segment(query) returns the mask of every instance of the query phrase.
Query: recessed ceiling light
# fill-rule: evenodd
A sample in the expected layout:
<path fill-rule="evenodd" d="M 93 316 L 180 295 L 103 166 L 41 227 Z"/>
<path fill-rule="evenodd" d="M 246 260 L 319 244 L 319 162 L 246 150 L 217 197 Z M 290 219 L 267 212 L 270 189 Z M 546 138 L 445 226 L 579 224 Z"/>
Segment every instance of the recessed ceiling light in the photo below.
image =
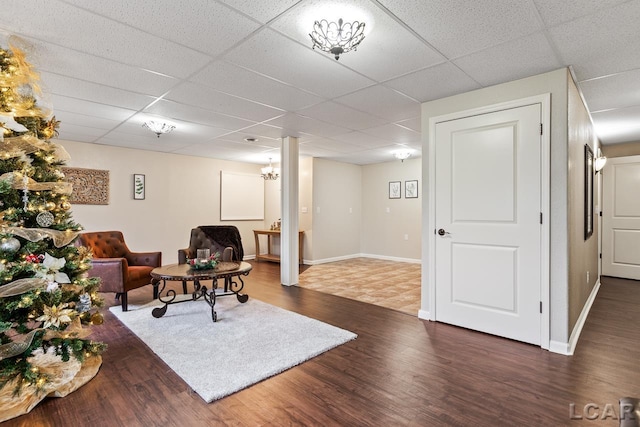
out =
<path fill-rule="evenodd" d="M 256 142 L 260 140 L 257 138 L 251 137 L 247 137 L 243 139 L 248 142 Z"/>

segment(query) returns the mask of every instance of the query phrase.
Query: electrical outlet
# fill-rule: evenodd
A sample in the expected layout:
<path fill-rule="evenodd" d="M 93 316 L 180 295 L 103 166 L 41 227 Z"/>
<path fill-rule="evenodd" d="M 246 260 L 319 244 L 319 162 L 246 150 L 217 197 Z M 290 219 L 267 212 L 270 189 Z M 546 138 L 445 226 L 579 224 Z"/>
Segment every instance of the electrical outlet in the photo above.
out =
<path fill-rule="evenodd" d="M 385 213 L 390 213 L 390 207 L 386 207 L 385 211 L 387 212 Z"/>
<path fill-rule="evenodd" d="M 404 234 L 404 239 L 405 241 L 409 240 L 409 236 L 408 234 Z"/>

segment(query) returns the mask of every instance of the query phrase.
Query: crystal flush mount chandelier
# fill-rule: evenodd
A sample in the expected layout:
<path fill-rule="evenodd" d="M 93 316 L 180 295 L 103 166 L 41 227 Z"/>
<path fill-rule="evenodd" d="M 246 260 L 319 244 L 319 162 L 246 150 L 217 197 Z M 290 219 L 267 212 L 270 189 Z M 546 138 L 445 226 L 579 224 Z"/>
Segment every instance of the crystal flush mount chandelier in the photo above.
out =
<path fill-rule="evenodd" d="M 157 134 L 158 139 L 162 133 L 163 134 L 171 132 L 176 126 L 162 122 L 150 121 L 146 121 L 142 126 Z"/>
<path fill-rule="evenodd" d="M 401 160 L 402 162 L 406 159 L 410 157 L 412 153 L 408 150 L 399 150 L 393 153 L 395 158 Z"/>
<path fill-rule="evenodd" d="M 356 49 L 357 47 L 364 38 L 364 31 L 365 23 L 356 21 L 349 23 L 345 23 L 341 18 L 337 22 L 329 22 L 323 19 L 314 23 L 313 31 L 309 34 L 313 43 L 312 49 L 318 48 L 323 51 L 328 52 L 334 55 L 337 61 L 341 54 Z"/>
<path fill-rule="evenodd" d="M 264 179 L 265 180 L 277 180 L 280 174 L 280 170 L 281 169 L 272 167 L 271 160 L 271 158 L 269 158 L 269 166 L 261 168 L 261 175 Z"/>

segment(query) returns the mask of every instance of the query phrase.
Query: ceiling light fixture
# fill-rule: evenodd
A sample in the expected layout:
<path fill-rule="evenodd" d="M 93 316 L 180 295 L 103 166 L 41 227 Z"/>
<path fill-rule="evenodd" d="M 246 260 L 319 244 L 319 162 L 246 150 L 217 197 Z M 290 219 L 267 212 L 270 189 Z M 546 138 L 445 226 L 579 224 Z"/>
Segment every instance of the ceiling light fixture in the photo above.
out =
<path fill-rule="evenodd" d="M 264 179 L 265 180 L 275 180 L 279 177 L 280 173 L 280 169 L 272 167 L 271 160 L 271 158 L 269 158 L 269 166 L 261 168 L 261 175 Z"/>
<path fill-rule="evenodd" d="M 411 152 L 410 150 L 399 150 L 393 153 L 395 158 L 401 160 L 402 162 L 406 159 L 410 157 L 412 153 Z"/>
<path fill-rule="evenodd" d="M 146 121 L 142 126 L 147 128 L 156 134 L 158 138 L 163 134 L 171 132 L 176 126 L 162 122 L 150 121 Z"/>
<path fill-rule="evenodd" d="M 309 34 L 313 43 L 313 50 L 317 47 L 321 50 L 333 54 L 338 61 L 340 54 L 355 50 L 364 38 L 364 31 L 365 23 L 356 21 L 352 23 L 346 23 L 340 18 L 337 22 L 329 22 L 325 19 L 319 21 L 315 21 L 313 31 Z"/>

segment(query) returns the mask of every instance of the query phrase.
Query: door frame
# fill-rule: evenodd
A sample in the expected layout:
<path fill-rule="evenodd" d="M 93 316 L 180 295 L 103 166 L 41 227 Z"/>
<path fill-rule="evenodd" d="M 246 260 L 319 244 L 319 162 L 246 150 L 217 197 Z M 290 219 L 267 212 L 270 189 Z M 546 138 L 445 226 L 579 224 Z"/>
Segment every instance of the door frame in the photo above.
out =
<path fill-rule="evenodd" d="M 435 244 L 435 214 L 436 210 L 435 199 L 436 184 L 435 175 L 435 141 L 436 125 L 439 123 L 536 104 L 540 104 L 542 129 L 541 142 L 541 193 L 540 207 L 543 219 L 541 227 L 541 245 L 540 262 L 541 274 L 540 293 L 542 308 L 540 330 L 540 348 L 549 349 L 550 343 L 550 190 L 550 178 L 551 174 L 550 165 L 551 105 L 551 93 L 543 94 L 465 110 L 429 118 L 428 153 L 428 227 L 425 231 L 429 256 L 428 261 L 428 320 L 436 321 Z"/>

